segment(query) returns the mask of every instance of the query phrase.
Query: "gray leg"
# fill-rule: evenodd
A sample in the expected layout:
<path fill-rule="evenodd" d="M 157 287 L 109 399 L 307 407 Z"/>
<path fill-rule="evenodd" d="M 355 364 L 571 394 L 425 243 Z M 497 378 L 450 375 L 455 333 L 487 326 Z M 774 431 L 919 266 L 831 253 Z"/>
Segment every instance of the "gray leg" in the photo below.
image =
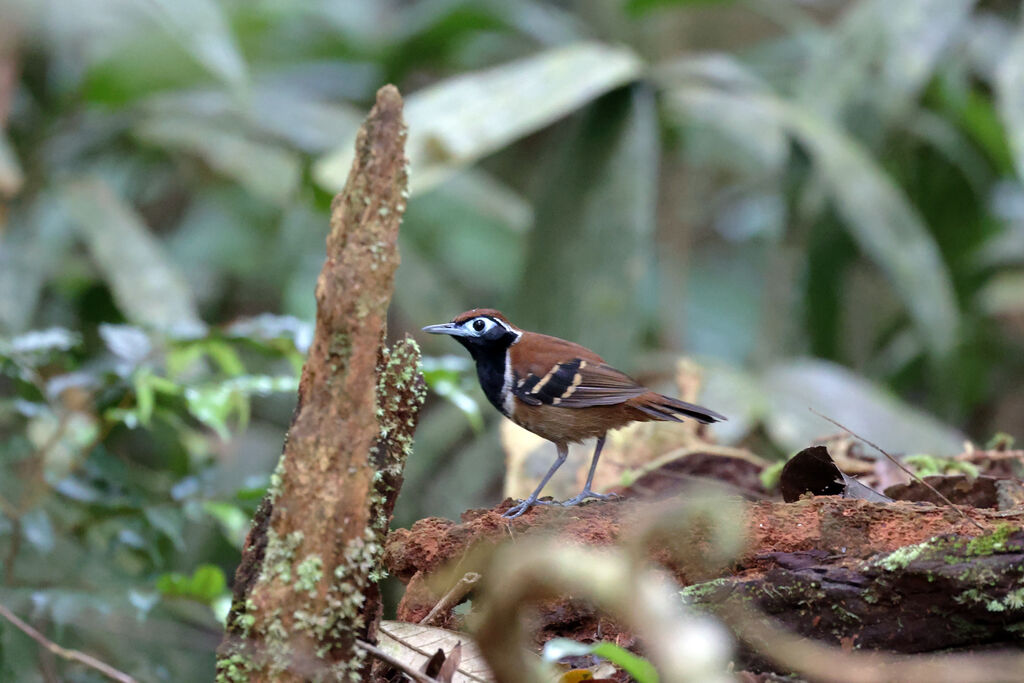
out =
<path fill-rule="evenodd" d="M 554 474 L 566 460 L 568 449 L 567 445 L 563 444 L 556 444 L 557 452 L 557 458 L 538 486 L 528 499 L 519 502 L 502 515 L 505 518 L 515 518 L 523 514 L 531 507 L 537 504 L 550 504 L 546 501 L 542 502 L 538 501 L 538 497 L 542 490 Z"/>
<path fill-rule="evenodd" d="M 574 506 L 589 498 L 604 500 L 620 497 L 616 494 L 601 494 L 593 492 L 591 489 L 592 482 L 603 446 L 606 438 L 603 436 L 597 440 L 595 450 L 583 491 L 577 496 L 562 503 L 563 506 Z"/>

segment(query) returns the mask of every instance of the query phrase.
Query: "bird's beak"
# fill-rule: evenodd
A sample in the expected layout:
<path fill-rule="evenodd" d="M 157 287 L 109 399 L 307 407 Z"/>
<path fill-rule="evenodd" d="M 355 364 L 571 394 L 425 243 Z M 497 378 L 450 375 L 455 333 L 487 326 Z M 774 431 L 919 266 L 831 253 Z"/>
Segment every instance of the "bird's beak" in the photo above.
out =
<path fill-rule="evenodd" d="M 423 331 L 432 334 L 441 334 L 459 337 L 460 336 L 466 336 L 465 330 L 453 323 L 445 323 L 443 324 L 430 325 L 422 328 Z"/>

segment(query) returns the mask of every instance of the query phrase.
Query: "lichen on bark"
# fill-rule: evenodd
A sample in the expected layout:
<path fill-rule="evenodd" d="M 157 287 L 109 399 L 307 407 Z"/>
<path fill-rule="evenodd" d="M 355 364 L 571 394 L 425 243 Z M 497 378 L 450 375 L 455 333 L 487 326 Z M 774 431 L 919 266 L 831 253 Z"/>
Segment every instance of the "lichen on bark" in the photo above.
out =
<path fill-rule="evenodd" d="M 407 195 L 407 161 L 404 155 L 405 130 L 401 99 L 395 87 L 385 85 L 357 137 L 355 160 L 346 185 L 332 203 L 331 227 L 327 240 L 327 258 L 316 284 L 317 314 L 315 334 L 300 382 L 298 403 L 270 489 L 255 518 L 236 577 L 234 599 L 218 661 L 218 681 L 363 680 L 367 667 L 362 651 L 354 646 L 357 638 L 372 639 L 381 606 L 375 580 L 380 574 L 380 557 L 425 390 L 419 367 L 419 349 L 411 338 L 400 340 L 389 350 L 384 344 L 387 312 L 398 262 L 397 237 Z"/>

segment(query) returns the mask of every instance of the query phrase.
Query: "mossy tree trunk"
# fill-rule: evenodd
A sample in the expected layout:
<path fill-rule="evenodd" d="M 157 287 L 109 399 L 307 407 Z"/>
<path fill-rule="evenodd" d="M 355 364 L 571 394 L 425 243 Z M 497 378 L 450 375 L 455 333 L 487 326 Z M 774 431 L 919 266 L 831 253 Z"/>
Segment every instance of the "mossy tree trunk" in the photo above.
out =
<path fill-rule="evenodd" d="M 393 86 L 378 91 L 376 104 L 358 134 L 355 159 L 344 189 L 333 201 L 326 261 L 316 284 L 317 314 L 315 334 L 301 378 L 298 405 L 269 491 L 255 518 L 236 577 L 235 596 L 218 662 L 218 680 L 274 681 L 323 680 L 363 680 L 369 666 L 355 639 L 373 639 L 380 604 L 374 578 L 424 391 L 416 343 L 406 337 L 389 350 L 385 346 L 386 316 L 398 264 L 397 237 L 408 191 L 401 98 Z"/>

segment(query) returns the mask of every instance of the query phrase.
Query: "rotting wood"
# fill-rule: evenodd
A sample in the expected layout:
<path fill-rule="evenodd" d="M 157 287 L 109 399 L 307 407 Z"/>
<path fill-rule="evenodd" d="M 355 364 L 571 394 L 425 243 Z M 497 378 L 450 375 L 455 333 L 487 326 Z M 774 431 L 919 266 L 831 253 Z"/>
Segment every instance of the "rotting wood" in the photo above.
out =
<path fill-rule="evenodd" d="M 393 86 L 384 86 L 357 137 L 355 159 L 344 190 L 333 199 L 326 261 L 316 284 L 317 316 L 314 338 L 301 377 L 297 406 L 280 462 L 250 532 L 236 578 L 235 595 L 218 661 L 218 681 L 365 680 L 369 662 L 356 640 L 372 641 L 381 606 L 374 578 L 420 406 L 425 394 L 416 343 L 407 338 L 385 349 L 386 315 L 398 263 L 397 238 L 407 196 L 407 166 L 401 96 Z"/>
<path fill-rule="evenodd" d="M 754 581 L 779 568 L 779 554 L 805 558 L 807 566 L 825 565 L 828 557 L 835 568 L 870 562 L 874 559 L 951 533 L 976 551 L 984 542 L 976 527 L 945 506 L 899 502 L 885 504 L 818 496 L 791 503 L 765 501 L 741 503 L 748 542 L 746 549 L 731 566 L 709 576 L 698 567 L 684 566 L 658 549 L 652 549 L 651 558 L 669 568 L 682 586 L 717 577 L 723 582 Z M 467 511 L 460 523 L 435 518 L 420 520 L 409 530 L 396 530 L 389 539 L 384 559 L 388 570 L 409 584 L 397 611 L 400 621 L 417 621 L 426 615 L 452 580 L 446 566 L 457 566 L 459 572 L 476 569 L 474 548 L 487 548 L 507 541 L 510 533 L 499 517 L 507 502 L 492 510 Z M 567 543 L 587 547 L 616 545 L 629 542 L 644 519 L 657 518 L 669 503 L 628 500 L 611 503 L 594 503 L 569 510 L 542 507 L 511 524 L 518 543 L 535 534 L 556 535 Z M 536 643 L 558 636 L 582 640 L 602 638 L 629 645 L 634 637 L 584 604 L 565 599 L 537 605 Z M 988 536 L 1022 526 L 1024 509 L 1007 518 L 995 511 L 968 509 L 969 516 L 984 527 Z M 1016 598 L 1012 589 L 1004 595 L 993 585 L 990 600 L 1006 600 L 1009 608 Z M 997 560 L 974 556 L 965 560 L 959 571 Z M 1000 616 L 976 603 L 979 621 Z M 450 615 L 439 622 L 447 628 L 459 628 L 459 619 Z M 918 577 L 922 592 L 932 588 L 927 577 Z M 837 619 L 842 606 L 838 603 L 830 614 Z M 881 573 L 878 581 L 891 580 L 893 575 Z M 701 547 L 701 538 L 695 538 L 693 548 Z M 916 590 L 913 580 L 907 591 Z M 1005 556 L 1010 569 L 1013 559 Z"/>
<path fill-rule="evenodd" d="M 862 561 L 853 561 L 825 553 L 771 553 L 771 560 L 776 566 L 755 579 L 723 578 L 685 588 L 682 595 L 691 606 L 714 613 L 733 605 L 752 606 L 790 631 L 834 645 L 906 653 L 931 652 L 982 645 L 1000 644 L 1017 647 L 1024 620 L 1024 531 L 1007 523 L 986 536 L 971 538 L 952 534 L 940 536 Z"/>

